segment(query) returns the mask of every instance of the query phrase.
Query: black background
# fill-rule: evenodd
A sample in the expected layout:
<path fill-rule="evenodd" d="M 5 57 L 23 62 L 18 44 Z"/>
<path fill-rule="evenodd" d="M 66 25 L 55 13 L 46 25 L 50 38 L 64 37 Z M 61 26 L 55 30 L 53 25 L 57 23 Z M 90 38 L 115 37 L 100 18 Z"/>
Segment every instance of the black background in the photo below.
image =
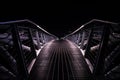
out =
<path fill-rule="evenodd" d="M 15 20 L 28 19 L 36 23 L 49 32 L 55 35 L 60 37 L 70 33 L 77 29 L 78 28 L 83 24 L 84 24 L 89 21 L 93 19 L 98 19 L 110 21 L 119 23 L 120 21 L 119 3 L 115 2 L 105 1 L 107 2 L 101 1 L 93 1 L 89 0 L 91 1 L 80 1 L 82 2 L 76 1 L 42 1 L 44 2 L 36 1 L 22 1 L 10 2 L 6 2 L 0 3 L 3 5 L 1 6 L 0 7 L 0 22 Z"/>

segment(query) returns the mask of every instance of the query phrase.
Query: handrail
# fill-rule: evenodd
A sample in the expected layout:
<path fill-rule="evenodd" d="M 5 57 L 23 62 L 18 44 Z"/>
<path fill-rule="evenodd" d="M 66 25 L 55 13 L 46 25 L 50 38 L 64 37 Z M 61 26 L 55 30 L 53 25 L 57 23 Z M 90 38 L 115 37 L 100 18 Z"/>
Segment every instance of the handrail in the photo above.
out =
<path fill-rule="evenodd" d="M 32 21 L 28 19 L 25 19 L 21 20 L 17 20 L 4 22 L 0 22 L 0 25 L 13 24 L 18 23 L 27 22 L 37 27 L 37 28 L 50 35 L 56 37 L 56 36 L 48 32 L 39 26 L 39 25 Z"/>
<path fill-rule="evenodd" d="M 78 29 L 67 35 L 65 37 L 72 35 L 80 30 L 81 30 L 87 25 L 94 22 L 99 22 L 108 24 L 117 25 L 119 24 L 117 23 L 108 21 L 96 19 L 93 19 L 88 22 L 79 27 Z"/>

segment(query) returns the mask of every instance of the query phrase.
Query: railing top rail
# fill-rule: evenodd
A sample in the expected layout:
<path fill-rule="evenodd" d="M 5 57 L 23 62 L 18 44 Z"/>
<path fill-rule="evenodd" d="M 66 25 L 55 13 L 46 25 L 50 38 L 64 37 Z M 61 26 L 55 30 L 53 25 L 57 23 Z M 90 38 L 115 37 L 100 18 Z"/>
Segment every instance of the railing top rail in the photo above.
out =
<path fill-rule="evenodd" d="M 66 37 L 75 33 L 84 28 L 86 28 L 84 27 L 91 23 L 96 22 L 108 24 L 114 25 L 118 25 L 118 23 L 108 21 L 96 19 L 93 19 L 88 22 L 84 24 L 76 30 L 66 36 L 64 37 Z"/>
<path fill-rule="evenodd" d="M 12 21 L 0 22 L 0 25 L 3 25 L 14 24 L 26 22 L 34 26 L 33 28 L 35 28 L 35 27 L 50 35 L 56 37 L 56 36 L 48 32 L 39 26 L 39 25 L 28 19 L 23 19 L 25 20 L 16 20 Z"/>

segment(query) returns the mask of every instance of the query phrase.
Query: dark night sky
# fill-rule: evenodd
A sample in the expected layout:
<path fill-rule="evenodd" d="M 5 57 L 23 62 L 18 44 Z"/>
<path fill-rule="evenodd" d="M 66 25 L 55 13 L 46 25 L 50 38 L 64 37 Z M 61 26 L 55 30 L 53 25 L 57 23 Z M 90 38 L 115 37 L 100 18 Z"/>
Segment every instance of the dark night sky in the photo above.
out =
<path fill-rule="evenodd" d="M 83 24 L 87 22 L 92 19 L 96 18 L 97 19 L 106 20 L 120 23 L 120 19 L 119 6 L 118 7 L 116 3 L 109 4 L 97 2 L 92 3 L 86 2 L 80 2 L 82 3 L 76 2 L 72 2 L 68 1 L 70 2 L 61 3 L 57 2 L 58 3 L 48 3 L 44 2 L 44 4 L 40 3 L 41 2 L 37 3 L 38 2 L 34 3 L 26 4 L 27 3 L 22 4 L 18 4 L 14 6 L 12 4 L 12 8 L 11 5 L 10 5 L 5 8 L 1 10 L 0 17 L 0 22 L 5 21 L 16 20 L 25 19 L 29 19 L 36 23 L 49 32 L 56 35 L 57 36 L 63 36 L 70 33 L 78 28 Z"/>

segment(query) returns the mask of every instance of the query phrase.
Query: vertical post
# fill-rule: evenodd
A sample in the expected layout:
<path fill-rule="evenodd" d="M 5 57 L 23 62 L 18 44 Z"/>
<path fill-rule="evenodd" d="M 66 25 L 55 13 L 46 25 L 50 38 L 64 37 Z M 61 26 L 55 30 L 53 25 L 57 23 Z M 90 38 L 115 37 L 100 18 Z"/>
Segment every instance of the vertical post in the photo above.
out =
<path fill-rule="evenodd" d="M 75 34 L 75 42 L 77 45 L 78 36 L 79 35 Z"/>
<path fill-rule="evenodd" d="M 80 46 L 83 50 L 83 46 L 85 37 L 85 32 L 83 32 L 82 37 L 81 44 Z"/>
<path fill-rule="evenodd" d="M 99 51 L 98 56 L 97 54 L 97 59 L 95 67 L 93 71 L 93 73 L 96 78 L 104 80 L 104 69 L 105 65 L 104 67 L 105 58 L 106 50 L 105 52 L 106 48 L 108 42 L 109 36 L 110 31 L 108 26 L 109 25 L 105 26 L 104 25 L 103 32 L 100 44 Z"/>
<path fill-rule="evenodd" d="M 29 38 L 30 38 L 31 51 L 33 53 L 33 57 L 36 57 L 37 56 L 36 53 L 34 44 L 32 34 L 31 29 L 28 29 Z"/>
<path fill-rule="evenodd" d="M 41 45 L 40 44 L 40 40 L 38 31 L 36 31 L 36 35 L 38 47 L 39 49 Z"/>
<path fill-rule="evenodd" d="M 17 26 L 15 25 L 10 25 L 13 27 L 12 30 L 12 34 L 14 46 L 16 53 L 17 57 L 16 57 L 18 72 L 19 72 L 18 79 L 19 80 L 28 80 L 28 72 L 25 64 L 25 60 L 23 55 L 22 46 L 21 48 L 21 43 L 19 35 Z"/>
<path fill-rule="evenodd" d="M 78 33 L 77 45 L 78 44 L 79 46 L 80 37 L 80 33 Z"/>
<path fill-rule="evenodd" d="M 44 43 L 46 43 L 46 35 L 44 33 Z"/>
<path fill-rule="evenodd" d="M 74 33 L 73 38 L 73 40 L 76 44 L 76 35 Z"/>
<path fill-rule="evenodd" d="M 41 32 L 41 36 L 42 42 L 44 45 L 44 36 Z"/>

